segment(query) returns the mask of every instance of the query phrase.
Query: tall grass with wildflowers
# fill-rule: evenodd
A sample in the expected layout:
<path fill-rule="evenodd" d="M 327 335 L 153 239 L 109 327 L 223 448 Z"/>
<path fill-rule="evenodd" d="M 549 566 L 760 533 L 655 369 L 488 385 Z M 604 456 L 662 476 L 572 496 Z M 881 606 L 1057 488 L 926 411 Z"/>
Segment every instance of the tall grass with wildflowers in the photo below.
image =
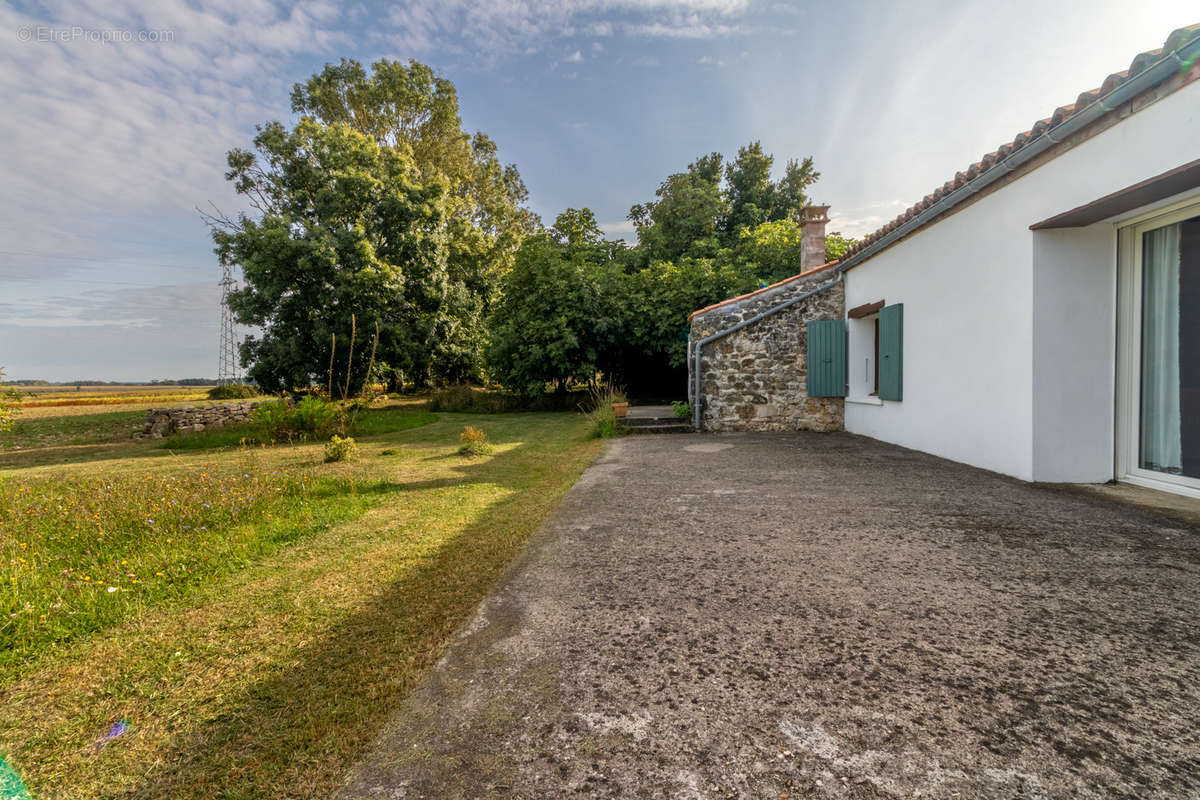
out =
<path fill-rule="evenodd" d="M 251 458 L 233 466 L 210 464 L 189 473 L 129 475 L 119 474 L 68 478 L 42 477 L 0 480 L 0 674 L 48 646 L 107 628 L 151 605 L 182 596 L 215 575 L 233 571 L 282 544 L 348 518 L 366 507 L 355 499 L 356 487 L 350 481 L 259 468 Z"/>

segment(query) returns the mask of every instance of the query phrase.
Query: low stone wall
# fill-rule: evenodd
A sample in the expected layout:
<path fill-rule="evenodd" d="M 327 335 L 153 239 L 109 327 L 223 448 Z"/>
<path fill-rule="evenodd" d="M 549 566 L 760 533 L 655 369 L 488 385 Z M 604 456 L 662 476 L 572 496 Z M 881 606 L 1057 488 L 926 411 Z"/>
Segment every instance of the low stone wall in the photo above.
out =
<path fill-rule="evenodd" d="M 844 316 L 844 284 L 839 282 L 824 291 L 730 335 L 705 346 L 701 358 L 701 429 L 713 431 L 748 430 L 752 431 L 841 430 L 844 426 L 843 398 L 811 398 L 807 397 L 806 324 L 810 320 L 839 319 Z M 692 318 L 690 332 L 693 343 L 835 279 L 829 270 L 705 312 Z M 689 352 L 689 399 L 695 406 L 694 390 L 694 352 Z"/>
<path fill-rule="evenodd" d="M 260 402 L 242 402 L 201 407 L 190 406 L 150 409 L 147 413 L 146 422 L 143 431 L 134 434 L 135 438 L 160 438 L 178 432 L 184 433 L 197 432 L 230 424 L 250 421 L 254 409 Z"/>

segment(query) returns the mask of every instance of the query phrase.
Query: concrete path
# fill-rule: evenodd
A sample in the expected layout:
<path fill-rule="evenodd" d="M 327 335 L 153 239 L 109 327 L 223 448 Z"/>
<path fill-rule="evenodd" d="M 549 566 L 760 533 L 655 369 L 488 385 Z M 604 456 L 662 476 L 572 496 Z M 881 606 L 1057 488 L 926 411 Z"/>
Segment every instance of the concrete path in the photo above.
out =
<path fill-rule="evenodd" d="M 341 792 L 341 798 L 557 798 L 567 796 L 673 798 L 878 798 L 1200 797 L 1200 533 L 1179 522 L 1092 496 L 1019 482 L 847 434 L 731 434 L 624 438 L 586 472 L 526 554 L 393 721 Z"/>

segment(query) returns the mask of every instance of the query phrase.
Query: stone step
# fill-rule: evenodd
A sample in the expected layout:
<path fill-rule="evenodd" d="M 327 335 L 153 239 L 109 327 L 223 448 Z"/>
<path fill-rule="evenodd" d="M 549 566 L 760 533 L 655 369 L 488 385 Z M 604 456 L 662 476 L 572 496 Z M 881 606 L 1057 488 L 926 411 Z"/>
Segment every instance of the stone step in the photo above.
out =
<path fill-rule="evenodd" d="M 654 424 L 622 425 L 626 432 L 632 434 L 670 434 L 691 433 L 695 431 L 690 423 L 683 423 L 674 419 L 669 421 L 664 420 Z"/>
<path fill-rule="evenodd" d="M 681 424 L 690 424 L 690 421 L 686 419 L 681 419 L 673 415 L 653 417 L 639 416 L 635 417 L 630 415 L 622 418 L 618 418 L 618 422 L 629 427 L 650 426 Z"/>

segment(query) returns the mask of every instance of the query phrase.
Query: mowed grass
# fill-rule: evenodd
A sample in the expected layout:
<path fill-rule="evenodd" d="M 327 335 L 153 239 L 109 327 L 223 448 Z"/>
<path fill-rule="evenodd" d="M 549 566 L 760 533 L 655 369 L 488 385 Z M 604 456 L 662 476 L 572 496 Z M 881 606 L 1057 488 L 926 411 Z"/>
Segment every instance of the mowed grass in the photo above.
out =
<path fill-rule="evenodd" d="M 135 430 L 140 429 L 146 418 L 144 409 L 104 413 L 72 414 L 51 414 L 51 409 L 39 410 L 43 412 L 35 417 L 27 412 L 17 416 L 12 431 L 0 434 L 0 451 L 27 450 L 57 446 L 93 444 L 132 439 Z"/>
<path fill-rule="evenodd" d="M 445 414 L 420 427 L 396 430 L 422 411 L 412 408 L 365 415 L 358 462 L 322 464 L 320 443 L 241 450 L 187 452 L 164 459 L 152 445 L 120 460 L 10 471 L 3 492 L 41 493 L 41 509 L 59 492 L 97 488 L 116 471 L 136 498 L 125 502 L 128 514 L 109 513 L 125 531 L 122 545 L 92 541 L 87 550 L 55 539 L 53 552 L 106 567 L 102 592 L 76 597 L 80 604 L 125 597 L 107 581 L 168 571 L 155 567 L 176 542 L 145 524 L 141 512 L 156 501 L 175 530 L 196 530 L 194 501 L 223 489 L 244 499 L 224 504 L 203 536 L 194 533 L 169 567 L 180 582 L 152 584 L 140 604 L 57 638 L 27 640 L 31 655 L 0 682 L 0 754 L 16 767 L 38 798 L 269 798 L 327 796 L 353 763 L 600 447 L 579 415 L 563 413 L 487 415 Z M 467 459 L 457 455 L 460 433 L 467 424 L 485 430 L 497 449 L 489 456 Z M 215 527 L 256 533 L 232 544 L 204 538 Z M 113 559 L 135 552 L 139 569 L 115 573 Z M 83 502 L 63 518 L 72 529 L 90 517 Z M 46 524 L 38 541 L 64 533 L 65 525 Z M 105 742 L 105 734 L 123 720 L 126 732 Z M 321 518 L 322 508 L 341 508 L 339 519 Z M 174 491 L 178 506 L 157 499 Z M 314 516 L 295 517 L 297 503 Z"/>
<path fill-rule="evenodd" d="M 165 600 L 183 597 L 196 586 L 239 567 L 281 545 L 360 513 L 366 501 L 354 481 L 263 469 L 252 451 L 234 465 L 212 462 L 182 473 L 125 475 L 115 471 L 100 475 L 0 480 L 0 650 L 0 680 L 50 648 L 103 629 Z"/>

